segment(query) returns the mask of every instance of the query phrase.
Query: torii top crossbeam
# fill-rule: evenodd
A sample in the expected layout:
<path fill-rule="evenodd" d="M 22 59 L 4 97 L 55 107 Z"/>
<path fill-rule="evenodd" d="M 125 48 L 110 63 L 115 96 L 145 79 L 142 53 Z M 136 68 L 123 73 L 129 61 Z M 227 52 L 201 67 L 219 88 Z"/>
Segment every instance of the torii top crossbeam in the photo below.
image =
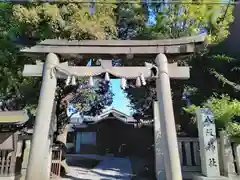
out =
<path fill-rule="evenodd" d="M 32 47 L 21 50 L 23 53 L 38 54 L 53 53 L 61 55 L 79 54 L 84 59 L 94 58 L 103 59 L 122 58 L 126 58 L 126 55 L 133 55 L 133 58 L 148 59 L 150 58 L 153 59 L 155 58 L 157 54 L 162 53 L 166 54 L 171 57 L 176 57 L 180 55 L 187 55 L 198 51 L 204 48 L 205 33 L 201 35 L 181 38 L 177 39 L 153 40 L 85 40 L 79 41 L 75 40 L 71 41 L 58 39 L 47 39 Z"/>

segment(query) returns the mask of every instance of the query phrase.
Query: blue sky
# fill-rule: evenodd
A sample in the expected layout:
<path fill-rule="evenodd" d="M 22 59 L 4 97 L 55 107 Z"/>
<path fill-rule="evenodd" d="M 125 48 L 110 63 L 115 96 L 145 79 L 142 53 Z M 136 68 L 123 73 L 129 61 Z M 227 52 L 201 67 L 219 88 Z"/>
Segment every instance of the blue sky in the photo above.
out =
<path fill-rule="evenodd" d="M 112 87 L 112 91 L 114 95 L 113 98 L 113 102 L 111 106 L 110 107 L 106 107 L 106 109 L 112 108 L 113 107 L 118 110 L 129 115 L 131 114 L 131 109 L 127 106 L 129 106 L 129 101 L 124 92 L 121 88 L 120 83 L 121 83 L 120 79 L 111 79 L 110 82 Z M 87 65 L 87 66 L 91 66 L 92 63 L 91 60 L 90 60 Z"/>
<path fill-rule="evenodd" d="M 121 89 L 120 84 L 120 79 L 113 79 L 110 81 L 112 86 L 112 91 L 114 95 L 113 100 L 112 106 L 110 107 L 113 107 L 118 110 L 129 115 L 131 114 L 131 109 L 128 107 L 130 102 L 129 103 L 129 99 L 126 96 L 123 90 Z"/>

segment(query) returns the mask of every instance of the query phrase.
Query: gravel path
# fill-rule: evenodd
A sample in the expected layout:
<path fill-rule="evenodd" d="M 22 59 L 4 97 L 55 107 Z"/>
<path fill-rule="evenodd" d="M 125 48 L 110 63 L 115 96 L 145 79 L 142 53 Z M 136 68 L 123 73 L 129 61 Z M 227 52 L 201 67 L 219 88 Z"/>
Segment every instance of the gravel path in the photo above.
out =
<path fill-rule="evenodd" d="M 70 168 L 70 172 L 71 173 L 67 174 L 67 178 L 61 178 L 64 180 L 117 180 L 115 179 L 122 180 L 131 180 L 132 173 L 130 160 L 127 158 L 107 157 L 105 157 L 96 167 L 90 170 L 83 168 L 76 167 L 72 167 Z"/>

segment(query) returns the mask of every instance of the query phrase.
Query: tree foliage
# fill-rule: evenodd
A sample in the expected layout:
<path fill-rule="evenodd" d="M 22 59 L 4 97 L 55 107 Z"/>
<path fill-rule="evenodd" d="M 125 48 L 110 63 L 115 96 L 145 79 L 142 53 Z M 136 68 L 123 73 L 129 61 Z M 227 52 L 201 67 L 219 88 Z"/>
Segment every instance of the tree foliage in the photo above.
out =
<path fill-rule="evenodd" d="M 26 33 L 30 34 L 33 37 L 38 39 L 53 38 L 64 38 L 80 40 L 81 39 L 106 39 L 106 28 L 112 35 L 116 35 L 115 20 L 114 13 L 115 5 L 109 4 L 102 4 L 98 3 L 94 6 L 92 11 L 90 7 L 92 3 L 69 3 L 65 4 L 35 3 L 37 4 L 23 5 L 17 5 L 13 6 L 13 13 L 14 19 L 18 22 L 20 27 L 24 29 Z"/>
<path fill-rule="evenodd" d="M 87 39 L 106 39 L 106 28 L 111 36 L 115 37 L 116 33 L 114 10 L 116 5 L 106 4 L 96 4 L 93 15 L 91 12 L 90 4 L 76 4 L 72 3 L 64 4 L 36 3 L 21 5 L 16 5 L 5 3 L 0 3 L 0 39 L 1 43 L 0 52 L 0 64 L 1 74 L 0 97 L 2 101 L 6 102 L 7 106 L 9 110 L 17 110 L 25 108 L 29 109 L 34 115 L 39 95 L 41 82 L 41 78 L 28 78 L 22 77 L 22 72 L 24 65 L 34 63 L 35 59 L 27 57 L 20 53 L 20 48 L 33 45 L 44 39 L 51 38 L 78 39 L 76 40 Z M 69 103 L 73 103 L 82 114 L 86 113 L 95 114 L 100 112 L 106 105 L 110 105 L 112 101 L 112 95 L 110 85 L 102 80 L 98 80 L 95 88 L 81 88 L 79 85 L 86 84 L 86 79 L 80 79 L 78 86 L 72 86 L 66 87 L 63 81 L 59 80 L 56 97 L 57 102 L 57 115 L 60 128 L 67 124 L 69 119 L 66 115 L 66 105 L 61 103 L 64 98 L 70 94 L 74 95 L 75 99 L 70 99 Z M 67 58 L 71 64 L 84 65 L 77 59 Z M 61 61 L 65 61 L 64 57 L 60 57 Z M 44 56 L 39 58 L 44 61 Z"/>
<path fill-rule="evenodd" d="M 131 39 L 135 37 L 138 37 L 138 34 L 141 28 L 144 27 L 145 27 L 145 25 L 148 20 L 148 5 L 147 3 L 143 1 L 135 0 L 136 3 L 131 3 L 123 2 L 118 4 L 116 10 L 116 24 L 118 36 L 119 39 Z"/>
<path fill-rule="evenodd" d="M 164 5 L 155 3 L 151 5 L 152 12 L 152 16 L 155 17 L 155 22 L 151 25 L 144 27 L 140 29 L 138 39 L 169 39 L 195 35 L 206 32 L 208 41 L 212 44 L 216 44 L 224 40 L 228 35 L 229 24 L 233 21 L 232 10 L 233 7 L 224 5 L 196 4 L 170 4 Z M 222 83 L 217 80 L 211 72 L 214 72 L 212 70 L 220 69 L 225 72 L 223 67 L 232 66 L 226 61 L 217 62 L 220 58 L 215 50 L 208 49 L 208 51 L 199 54 L 197 53 L 190 57 L 182 60 L 173 60 L 180 65 L 188 65 L 191 67 L 190 78 L 188 81 L 171 80 L 172 93 L 176 122 L 183 126 L 187 126 L 183 119 L 187 118 L 182 110 L 182 106 L 186 105 L 182 97 L 185 92 L 191 93 L 191 100 L 198 105 L 200 104 L 213 95 L 213 91 L 224 92 L 224 88 L 222 87 Z M 144 93 L 132 88 L 127 89 L 128 96 L 131 102 L 131 107 L 137 111 L 137 114 L 152 114 L 153 110 L 151 101 L 156 98 L 155 83 L 149 82 L 146 87 L 141 89 Z M 138 97 L 143 96 L 148 98 L 138 99 Z M 215 86 L 214 90 L 211 88 Z M 210 83 L 206 81 L 211 81 Z"/>
<path fill-rule="evenodd" d="M 216 94 L 210 98 L 205 102 L 200 105 L 203 107 L 207 107 L 211 109 L 214 115 L 215 122 L 218 129 L 218 131 L 224 130 L 228 132 L 229 135 L 234 136 L 240 136 L 240 123 L 239 119 L 240 115 L 240 101 L 236 99 L 232 98 L 228 95 L 218 95 Z M 199 106 L 193 105 L 190 106 L 184 109 L 184 110 L 192 115 L 192 120 L 196 122 L 196 113 L 195 115 L 196 109 L 200 107 Z"/>
<path fill-rule="evenodd" d="M 204 4 L 204 0 L 198 4 L 168 4 L 166 5 L 153 3 L 152 6 L 153 10 L 152 14 L 155 18 L 155 22 L 153 25 L 142 28 L 142 33 L 140 33 L 139 38 L 141 38 L 141 34 L 145 38 L 157 39 L 176 38 L 195 35 L 201 33 L 203 29 L 208 34 L 208 38 L 212 43 L 216 43 L 221 41 L 227 37 L 229 33 L 228 29 L 229 25 L 233 20 L 232 11 L 233 7 L 231 6 L 211 4 Z"/>

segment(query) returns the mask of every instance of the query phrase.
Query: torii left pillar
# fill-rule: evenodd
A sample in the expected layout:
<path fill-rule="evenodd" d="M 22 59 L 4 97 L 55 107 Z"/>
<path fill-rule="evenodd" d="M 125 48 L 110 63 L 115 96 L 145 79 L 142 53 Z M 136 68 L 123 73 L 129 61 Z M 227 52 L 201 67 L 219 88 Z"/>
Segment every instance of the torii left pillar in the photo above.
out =
<path fill-rule="evenodd" d="M 53 106 L 54 105 L 55 93 L 57 85 L 57 78 L 54 70 L 52 69 L 59 64 L 58 56 L 50 52 L 47 56 L 44 66 L 41 90 L 38 104 L 36 117 L 34 131 L 31 144 L 29 160 L 27 168 L 26 180 L 49 180 L 49 175 L 46 175 L 46 170 L 47 162 L 46 158 L 48 152 L 45 150 L 50 149 L 49 137 L 50 139 L 49 134 L 52 114 Z"/>

